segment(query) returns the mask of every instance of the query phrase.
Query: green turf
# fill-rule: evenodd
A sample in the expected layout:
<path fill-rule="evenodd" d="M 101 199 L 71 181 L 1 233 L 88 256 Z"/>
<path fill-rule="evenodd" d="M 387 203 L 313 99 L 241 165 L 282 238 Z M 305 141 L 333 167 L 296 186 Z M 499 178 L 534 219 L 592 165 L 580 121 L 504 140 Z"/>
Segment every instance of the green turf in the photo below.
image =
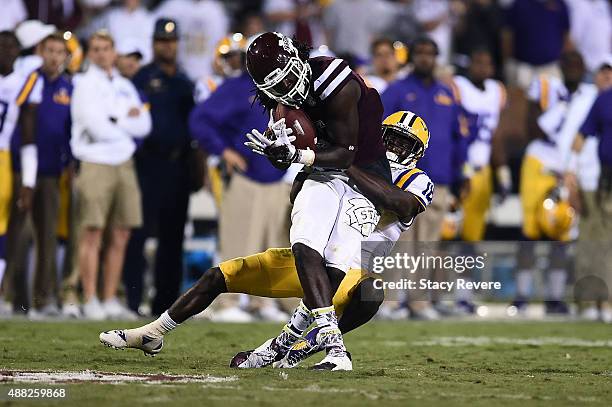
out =
<path fill-rule="evenodd" d="M 497 405 L 612 405 L 612 348 L 610 344 L 612 329 L 609 325 L 585 323 L 496 323 L 486 322 L 398 323 L 376 322 L 346 336 L 346 343 L 353 355 L 355 371 L 332 373 L 313 372 L 303 368 L 280 372 L 273 369 L 238 371 L 225 367 L 235 352 L 255 346 L 278 331 L 279 325 L 261 324 L 238 325 L 197 322 L 187 323 L 167 337 L 164 351 L 154 359 L 133 350 L 117 351 L 100 346 L 97 337 L 100 330 L 124 327 L 115 323 L 34 323 L 22 321 L 0 321 L 0 370 L 27 370 L 127 372 L 227 376 L 238 377 L 234 382 L 149 385 L 145 384 L 105 384 L 87 383 L 62 385 L 68 390 L 68 398 L 55 404 L 86 406 L 161 404 L 179 400 L 181 405 L 216 406 L 254 405 L 325 406 L 450 405 L 490 406 Z M 418 341 L 429 341 L 448 336 L 506 338 L 570 338 L 604 342 L 604 346 L 567 345 L 503 344 L 449 346 L 413 344 Z M 0 401 L 9 387 L 27 387 L 23 384 L 0 383 Z M 42 405 L 40 401 L 30 401 L 31 405 Z M 28 405 L 23 400 L 13 405 Z M 29 386 L 49 387 L 38 384 Z"/>

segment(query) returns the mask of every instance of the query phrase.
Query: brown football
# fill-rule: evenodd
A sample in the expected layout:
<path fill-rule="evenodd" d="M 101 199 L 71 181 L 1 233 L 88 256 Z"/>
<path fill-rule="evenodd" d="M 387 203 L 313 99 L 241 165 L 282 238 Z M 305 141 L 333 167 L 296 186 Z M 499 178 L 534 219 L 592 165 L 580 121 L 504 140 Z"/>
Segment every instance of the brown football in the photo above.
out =
<path fill-rule="evenodd" d="M 315 146 L 317 142 L 317 136 L 316 131 L 312 122 L 308 116 L 303 110 L 284 105 L 279 103 L 276 108 L 273 114 L 273 117 L 275 121 L 279 120 L 284 117 L 287 128 L 291 128 L 293 131 L 292 135 L 296 136 L 296 140 L 292 143 L 299 149 L 308 149 L 315 150 Z"/>

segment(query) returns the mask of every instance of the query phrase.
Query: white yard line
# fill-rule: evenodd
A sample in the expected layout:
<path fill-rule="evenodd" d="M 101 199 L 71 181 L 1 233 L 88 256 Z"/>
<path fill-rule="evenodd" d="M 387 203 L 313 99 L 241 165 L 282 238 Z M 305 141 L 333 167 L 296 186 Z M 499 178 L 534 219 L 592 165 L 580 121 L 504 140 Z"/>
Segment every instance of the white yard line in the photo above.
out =
<path fill-rule="evenodd" d="M 499 336 L 477 336 L 473 337 L 461 336 L 443 336 L 419 341 L 415 341 L 410 344 L 420 346 L 479 346 L 502 345 L 542 346 L 557 346 L 580 347 L 596 348 L 601 347 L 612 347 L 612 340 L 590 340 L 577 338 L 549 337 L 515 338 Z M 394 341 L 387 346 L 398 346 Z"/>
<path fill-rule="evenodd" d="M 95 382 L 112 384 L 129 383 L 157 384 L 162 383 L 222 383 L 233 382 L 238 380 L 237 376 L 220 377 L 208 375 L 198 376 L 171 375 L 163 374 L 140 374 L 120 373 L 98 372 L 88 370 L 75 372 L 68 372 L 50 371 L 44 372 L 0 370 L 0 382 L 53 383 Z"/>

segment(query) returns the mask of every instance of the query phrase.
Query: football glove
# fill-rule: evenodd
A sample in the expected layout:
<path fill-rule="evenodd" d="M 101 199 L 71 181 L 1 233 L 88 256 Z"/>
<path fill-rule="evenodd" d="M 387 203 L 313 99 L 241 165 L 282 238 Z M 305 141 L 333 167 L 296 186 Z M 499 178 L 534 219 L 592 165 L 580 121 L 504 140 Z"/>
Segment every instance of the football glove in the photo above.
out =
<path fill-rule="evenodd" d="M 269 137 L 264 133 L 262 133 L 255 129 L 245 135 L 250 141 L 243 143 L 255 153 L 266 156 L 272 161 L 276 162 L 289 164 L 295 161 L 297 155 L 297 150 L 292 143 L 297 137 L 292 136 L 293 130 L 286 127 L 284 117 L 276 122 L 270 121 L 271 125 L 268 127 L 273 136 Z"/>

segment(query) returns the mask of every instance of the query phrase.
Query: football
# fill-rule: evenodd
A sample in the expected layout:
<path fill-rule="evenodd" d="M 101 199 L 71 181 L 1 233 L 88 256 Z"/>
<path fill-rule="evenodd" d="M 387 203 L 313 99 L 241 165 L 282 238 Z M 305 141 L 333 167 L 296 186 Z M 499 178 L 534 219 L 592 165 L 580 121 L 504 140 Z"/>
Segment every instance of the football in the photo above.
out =
<path fill-rule="evenodd" d="M 309 149 L 314 150 L 317 142 L 317 135 L 316 130 L 312 122 L 308 116 L 303 110 L 284 105 L 279 103 L 273 113 L 273 119 L 277 121 L 284 117 L 287 128 L 291 128 L 296 139 L 293 143 L 298 149 Z"/>

